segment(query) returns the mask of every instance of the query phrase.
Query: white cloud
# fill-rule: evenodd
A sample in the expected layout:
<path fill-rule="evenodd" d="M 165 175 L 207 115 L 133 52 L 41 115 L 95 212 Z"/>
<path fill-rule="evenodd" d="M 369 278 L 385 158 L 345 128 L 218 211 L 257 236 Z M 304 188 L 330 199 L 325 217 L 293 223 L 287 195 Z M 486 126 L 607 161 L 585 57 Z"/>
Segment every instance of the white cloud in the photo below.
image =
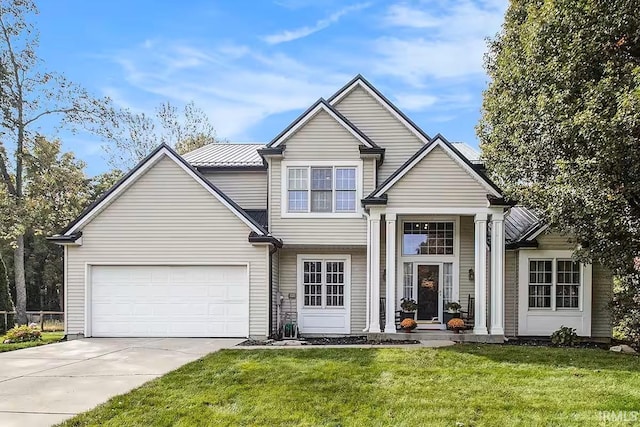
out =
<path fill-rule="evenodd" d="M 329 95 L 347 81 L 351 76 L 318 66 L 310 66 L 283 54 L 266 56 L 245 46 L 224 45 L 206 49 L 182 44 L 158 43 L 152 50 L 141 46 L 120 53 L 112 59 L 122 66 L 129 91 L 140 92 L 138 97 L 155 98 L 151 103 L 167 100 L 179 103 L 193 101 L 208 114 L 217 130 L 219 136 L 233 140 L 250 137 L 247 133 L 249 129 L 270 115 L 306 108 L 319 97 Z M 108 87 L 109 93 L 117 96 L 126 106 L 132 107 L 123 94 L 125 89 Z"/>
<path fill-rule="evenodd" d="M 405 3 L 388 7 L 383 18 L 383 23 L 396 29 L 393 36 L 378 37 L 373 43 L 372 48 L 380 57 L 375 66 L 376 72 L 401 78 L 414 87 L 424 87 L 435 79 L 452 79 L 473 78 L 484 74 L 483 63 L 483 56 L 487 49 L 486 38 L 492 36 L 499 31 L 507 5 L 506 0 L 463 0 L 456 3 L 437 1 Z"/>
<path fill-rule="evenodd" d="M 437 18 L 425 11 L 416 9 L 404 4 L 397 4 L 389 7 L 384 20 L 387 25 L 415 28 L 429 28 L 436 27 L 440 24 Z"/>
<path fill-rule="evenodd" d="M 360 3 L 343 8 L 323 19 L 319 20 L 312 26 L 306 26 L 291 30 L 286 30 L 279 33 L 263 36 L 262 39 L 269 44 L 277 44 L 291 41 L 306 37 L 312 34 L 324 29 L 337 22 L 345 15 L 354 12 L 362 10 L 370 6 L 372 3 Z"/>

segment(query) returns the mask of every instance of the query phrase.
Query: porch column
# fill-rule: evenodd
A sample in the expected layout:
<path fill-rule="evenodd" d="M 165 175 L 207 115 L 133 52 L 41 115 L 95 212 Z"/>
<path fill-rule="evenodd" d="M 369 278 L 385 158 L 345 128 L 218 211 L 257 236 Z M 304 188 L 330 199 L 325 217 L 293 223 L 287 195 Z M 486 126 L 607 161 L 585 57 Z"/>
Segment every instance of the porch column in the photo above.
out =
<path fill-rule="evenodd" d="M 362 332 L 368 332 L 369 330 L 371 303 L 371 288 L 370 284 L 371 262 L 371 245 L 370 241 L 371 235 L 371 223 L 367 215 L 367 236 L 366 259 L 366 279 L 365 283 L 366 293 L 366 310 L 365 327 Z"/>
<path fill-rule="evenodd" d="M 505 245 L 504 222 L 504 212 L 492 213 L 491 224 L 491 320 L 490 333 L 493 335 L 504 335 L 504 267 Z"/>
<path fill-rule="evenodd" d="M 369 217 L 370 225 L 370 246 L 371 254 L 370 277 L 370 290 L 371 302 L 369 328 L 370 333 L 381 333 L 380 324 L 380 211 L 372 209 Z"/>
<path fill-rule="evenodd" d="M 488 333 L 486 325 L 486 313 L 487 307 L 486 303 L 487 283 L 487 258 L 486 254 L 487 242 L 487 213 L 477 213 L 474 221 L 475 225 L 475 305 L 474 334 L 487 335 Z"/>
<path fill-rule="evenodd" d="M 395 319 L 396 295 L 396 214 L 386 214 L 386 311 L 385 315 L 386 321 L 384 333 L 396 333 Z"/>

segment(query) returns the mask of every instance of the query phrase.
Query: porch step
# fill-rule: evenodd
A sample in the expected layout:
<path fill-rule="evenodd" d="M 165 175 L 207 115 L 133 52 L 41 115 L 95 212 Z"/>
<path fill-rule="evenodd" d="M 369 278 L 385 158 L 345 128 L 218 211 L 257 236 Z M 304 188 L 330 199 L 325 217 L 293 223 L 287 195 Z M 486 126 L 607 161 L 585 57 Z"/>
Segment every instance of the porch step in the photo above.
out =
<path fill-rule="evenodd" d="M 368 333 L 366 338 L 370 341 L 402 341 L 406 340 L 429 341 L 436 341 L 440 340 L 444 341 L 465 342 L 488 343 L 503 343 L 506 338 L 502 335 L 477 335 L 472 332 L 462 332 L 458 334 L 450 331 L 440 330 L 435 331 L 421 331 L 408 333 L 401 331 L 394 333 Z"/>

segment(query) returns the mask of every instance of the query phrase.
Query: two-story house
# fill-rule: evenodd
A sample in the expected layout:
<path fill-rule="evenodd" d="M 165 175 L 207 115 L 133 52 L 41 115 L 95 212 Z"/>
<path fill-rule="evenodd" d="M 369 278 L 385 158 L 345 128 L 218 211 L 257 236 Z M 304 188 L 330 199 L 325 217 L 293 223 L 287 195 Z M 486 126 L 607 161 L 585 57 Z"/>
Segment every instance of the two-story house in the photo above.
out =
<path fill-rule="evenodd" d="M 501 190 L 486 176 L 479 155 L 470 146 L 427 134 L 362 77 L 358 76 L 329 98 L 319 100 L 267 144 L 210 144 L 181 157 L 167 146 L 160 146 L 52 240 L 64 246 L 66 332 L 69 337 L 267 337 L 285 322 L 296 322 L 302 334 L 396 334 L 396 313 L 403 298 L 418 302 L 415 317 L 421 330 L 445 330 L 445 306 L 454 300 L 473 313 L 470 336 L 493 341 L 512 336 L 547 336 L 562 325 L 574 327 L 581 337 L 610 338 L 612 324 L 606 307 L 612 293 L 612 277 L 602 266 L 574 262 L 568 237 L 548 230 L 529 209 L 505 203 Z"/>

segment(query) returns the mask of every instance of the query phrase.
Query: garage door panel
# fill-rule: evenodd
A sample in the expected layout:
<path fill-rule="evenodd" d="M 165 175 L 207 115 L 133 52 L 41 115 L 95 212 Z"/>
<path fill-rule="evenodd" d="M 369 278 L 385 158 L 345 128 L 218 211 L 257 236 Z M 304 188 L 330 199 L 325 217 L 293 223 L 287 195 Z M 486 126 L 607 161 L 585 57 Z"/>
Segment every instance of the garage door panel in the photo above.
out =
<path fill-rule="evenodd" d="M 243 337 L 248 335 L 248 306 L 249 290 L 247 270 L 245 266 L 92 266 L 91 271 L 91 335 L 96 336 L 124 336 Z"/>

